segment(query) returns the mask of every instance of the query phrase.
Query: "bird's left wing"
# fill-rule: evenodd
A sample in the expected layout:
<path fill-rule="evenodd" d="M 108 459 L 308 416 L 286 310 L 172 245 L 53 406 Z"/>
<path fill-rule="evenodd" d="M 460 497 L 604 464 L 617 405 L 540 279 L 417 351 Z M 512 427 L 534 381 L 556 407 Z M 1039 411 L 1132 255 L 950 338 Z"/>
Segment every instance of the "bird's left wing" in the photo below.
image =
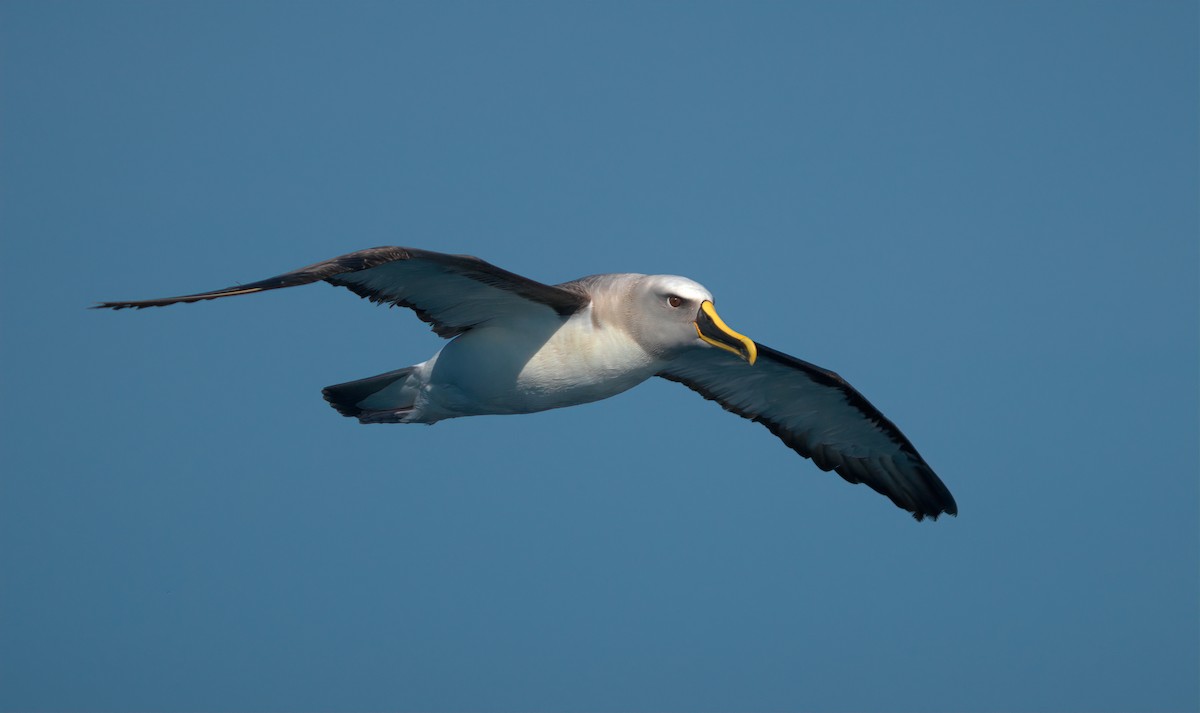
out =
<path fill-rule="evenodd" d="M 957 514 L 957 506 L 950 492 L 901 431 L 864 397 L 839 375 L 759 344 L 757 361 L 753 366 L 719 349 L 694 349 L 676 358 L 659 376 L 683 384 L 731 412 L 764 425 L 784 443 L 825 471 L 834 470 L 850 483 L 865 483 L 920 520 L 927 516 L 936 519 L 941 513 Z"/>
<path fill-rule="evenodd" d="M 370 301 L 411 308 L 441 336 L 451 337 L 488 321 L 533 312 L 552 312 L 565 317 L 588 305 L 589 299 L 583 291 L 547 285 L 504 270 L 475 257 L 464 255 L 454 255 L 403 247 L 378 247 L 354 252 L 260 281 L 209 292 L 150 300 L 100 303 L 95 307 L 114 309 L 156 307 L 247 294 L 323 281 L 347 288 Z"/>

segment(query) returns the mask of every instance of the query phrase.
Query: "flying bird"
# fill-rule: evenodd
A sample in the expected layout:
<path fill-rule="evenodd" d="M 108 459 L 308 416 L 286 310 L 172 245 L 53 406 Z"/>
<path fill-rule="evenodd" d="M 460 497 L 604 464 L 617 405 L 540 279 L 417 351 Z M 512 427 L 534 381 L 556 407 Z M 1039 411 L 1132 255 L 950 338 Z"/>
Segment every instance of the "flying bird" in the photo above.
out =
<path fill-rule="evenodd" d="M 955 499 L 907 437 L 862 395 L 837 374 L 758 343 L 730 328 L 716 313 L 712 293 L 692 279 L 672 275 L 600 274 L 556 285 L 542 284 L 474 257 L 400 247 L 378 247 L 350 253 L 257 282 L 209 292 L 150 300 L 98 303 L 95 308 L 119 309 L 155 307 L 242 295 L 324 281 L 375 302 L 410 308 L 449 343 L 423 363 L 323 389 L 324 398 L 340 413 L 364 423 L 427 423 L 463 416 L 528 413 L 592 402 L 613 396 L 656 376 L 678 382 L 734 413 L 762 425 L 800 455 L 854 483 L 864 483 L 919 519 L 957 513 Z"/>

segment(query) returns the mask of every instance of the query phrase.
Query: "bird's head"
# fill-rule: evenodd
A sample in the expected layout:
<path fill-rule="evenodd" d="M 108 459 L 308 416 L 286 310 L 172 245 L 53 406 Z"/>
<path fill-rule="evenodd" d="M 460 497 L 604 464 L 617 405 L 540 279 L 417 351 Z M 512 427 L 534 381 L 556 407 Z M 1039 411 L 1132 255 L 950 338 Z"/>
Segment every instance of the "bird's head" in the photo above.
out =
<path fill-rule="evenodd" d="M 752 340 L 728 327 L 716 312 L 711 293 L 700 284 L 687 278 L 670 275 L 652 275 L 642 277 L 633 289 L 638 318 L 633 325 L 638 340 L 652 352 L 665 355 L 683 349 L 712 346 L 725 350 L 753 364 L 757 357 L 757 346 Z"/>

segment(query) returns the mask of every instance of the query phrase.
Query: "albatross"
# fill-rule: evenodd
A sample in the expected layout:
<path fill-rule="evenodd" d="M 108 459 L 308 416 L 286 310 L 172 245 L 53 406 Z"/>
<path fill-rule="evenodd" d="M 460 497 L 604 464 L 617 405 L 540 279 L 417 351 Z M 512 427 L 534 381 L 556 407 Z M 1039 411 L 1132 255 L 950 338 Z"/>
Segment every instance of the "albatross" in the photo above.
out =
<path fill-rule="evenodd" d="M 860 393 L 838 374 L 758 343 L 730 328 L 716 312 L 712 293 L 694 280 L 673 275 L 601 274 L 553 285 L 537 282 L 473 257 L 402 247 L 379 247 L 353 252 L 257 282 L 207 292 L 152 300 L 101 302 L 93 308 L 112 309 L 159 307 L 256 293 L 322 281 L 345 288 L 370 301 L 409 308 L 448 343 L 426 362 L 322 389 L 325 400 L 341 414 L 365 424 L 425 423 L 463 416 L 529 413 L 587 403 L 617 395 L 655 376 L 678 382 L 735 414 L 761 424 L 797 453 L 852 483 L 864 483 L 919 520 L 957 513 L 955 499 L 906 436 Z"/>

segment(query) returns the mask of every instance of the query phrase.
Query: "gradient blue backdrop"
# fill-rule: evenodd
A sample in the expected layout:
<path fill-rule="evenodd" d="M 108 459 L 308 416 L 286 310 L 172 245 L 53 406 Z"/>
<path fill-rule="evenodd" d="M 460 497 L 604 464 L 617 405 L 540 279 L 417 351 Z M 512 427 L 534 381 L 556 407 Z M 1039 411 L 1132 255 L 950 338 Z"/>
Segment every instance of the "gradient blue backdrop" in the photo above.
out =
<path fill-rule="evenodd" d="M 1183 711 L 1197 709 L 1198 564 L 1197 5 L 1192 2 L 395 3 L 19 2 L 0 2 L 0 444 L 0 707 L 7 710 Z M 218 288 L 380 243 L 470 253 L 546 282 L 606 271 L 678 272 L 710 287 L 730 324 L 760 341 L 843 373 L 907 432 L 957 495 L 962 516 L 919 525 L 880 496 L 819 471 L 766 433 L 676 385 L 660 381 L 596 405 L 524 417 L 489 417 L 410 427 L 365 427 L 340 417 L 320 400 L 320 387 L 424 360 L 440 343 L 415 317 L 324 286 L 142 313 L 86 311 L 95 300 L 144 298 Z"/>

